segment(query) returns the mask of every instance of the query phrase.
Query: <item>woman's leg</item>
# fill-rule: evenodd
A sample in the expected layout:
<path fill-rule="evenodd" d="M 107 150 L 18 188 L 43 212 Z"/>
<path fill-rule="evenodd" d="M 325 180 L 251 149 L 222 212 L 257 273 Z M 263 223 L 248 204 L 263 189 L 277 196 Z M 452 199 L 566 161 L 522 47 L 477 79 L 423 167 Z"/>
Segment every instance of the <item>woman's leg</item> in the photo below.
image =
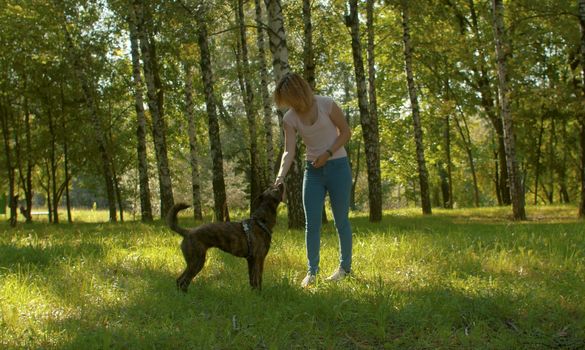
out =
<path fill-rule="evenodd" d="M 307 163 L 305 171 L 303 185 L 303 200 L 306 222 L 306 229 L 305 233 L 306 245 L 306 250 L 308 262 L 308 272 L 311 274 L 316 274 L 319 268 L 320 254 L 320 234 L 322 209 L 324 204 L 325 194 L 325 188 L 323 180 L 323 168 L 318 169 Z"/>
<path fill-rule="evenodd" d="M 330 198 L 331 206 L 334 218 L 335 225 L 339 236 L 340 248 L 340 265 L 346 272 L 350 272 L 352 259 L 352 232 L 349 220 L 349 210 L 351 190 L 352 183 L 351 172 L 347 158 L 340 158 L 328 162 L 325 169 L 327 188 Z"/>

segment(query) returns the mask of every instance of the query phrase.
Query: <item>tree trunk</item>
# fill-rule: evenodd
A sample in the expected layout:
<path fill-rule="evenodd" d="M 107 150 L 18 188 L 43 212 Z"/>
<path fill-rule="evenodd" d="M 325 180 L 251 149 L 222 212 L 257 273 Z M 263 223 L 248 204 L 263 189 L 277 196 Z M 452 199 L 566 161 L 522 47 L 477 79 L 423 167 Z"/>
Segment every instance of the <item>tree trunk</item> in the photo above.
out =
<path fill-rule="evenodd" d="M 542 142 L 544 131 L 544 121 L 545 117 L 544 114 L 541 117 L 538 137 L 536 147 L 535 169 L 534 198 L 534 205 L 538 205 L 538 192 L 540 172 L 540 166 L 541 150 Z"/>
<path fill-rule="evenodd" d="M 370 120 L 375 123 L 376 134 L 378 133 L 378 112 L 377 103 L 376 80 L 375 42 L 375 35 L 374 31 L 375 23 L 374 6 L 375 0 L 366 0 L 367 24 L 366 23 L 367 30 L 367 55 L 368 77 L 369 115 Z M 377 166 L 379 166 L 380 151 L 379 144 L 379 136 L 376 135 L 376 143 L 378 143 L 377 152 Z M 382 209 L 382 205 L 381 182 L 380 184 L 380 194 L 378 199 L 380 202 L 380 212 Z"/>
<path fill-rule="evenodd" d="M 472 174 L 473 183 L 474 189 L 474 203 L 475 207 L 480 207 L 479 198 L 479 190 L 476 171 L 475 168 L 475 164 L 472 149 L 472 143 L 470 134 L 466 119 L 463 113 L 461 111 L 461 119 L 463 123 L 463 128 L 456 117 L 455 120 L 455 124 L 463 143 L 466 154 L 468 159 L 470 170 Z M 496 161 L 496 179 L 498 174 L 497 167 L 498 163 Z M 495 183 L 498 183 L 497 179 Z"/>
<path fill-rule="evenodd" d="M 69 164 L 69 145 L 67 133 L 67 115 L 65 105 L 65 96 L 63 88 L 63 84 L 60 84 L 61 115 L 63 135 L 63 142 L 64 174 L 64 182 L 62 186 L 65 192 L 66 196 L 66 205 L 67 217 L 68 223 L 72 223 L 72 217 L 70 197 L 69 188 L 70 183 Z"/>
<path fill-rule="evenodd" d="M 24 151 L 26 155 L 25 158 L 26 164 L 23 170 L 22 158 L 19 154 L 18 157 L 19 171 L 21 183 L 25 196 L 25 209 L 24 214 L 27 223 L 33 222 L 31 213 L 32 209 L 32 198 L 33 194 L 32 181 L 33 157 L 31 133 L 30 112 L 28 102 L 28 98 L 25 96 L 23 100 L 24 114 L 25 143 L 26 145 Z M 17 149 L 21 149 L 21 146 L 17 145 Z"/>
<path fill-rule="evenodd" d="M 495 174 L 497 179 L 496 186 L 496 194 L 499 205 L 507 205 L 511 204 L 510 193 L 508 182 L 508 174 L 505 148 L 504 141 L 504 136 L 502 120 L 498 116 L 495 107 L 494 99 L 490 82 L 483 60 L 479 60 L 479 63 L 473 69 L 475 76 L 475 83 L 481 99 L 481 104 L 496 133 L 498 142 L 497 163 L 496 167 L 500 172 Z M 482 35 L 479 28 L 477 14 L 475 10 L 474 0 L 468 0 L 472 27 L 479 57 L 485 57 L 488 55 L 484 52 L 483 45 L 480 39 Z"/>
<path fill-rule="evenodd" d="M 259 168 L 258 163 L 257 131 L 256 120 L 256 109 L 254 105 L 254 96 L 251 82 L 250 63 L 249 64 L 247 37 L 244 14 L 244 4 L 243 0 L 238 0 L 237 5 L 236 20 L 239 30 L 238 44 L 240 53 L 236 58 L 238 70 L 238 79 L 243 99 L 248 126 L 249 146 L 249 169 L 250 199 L 249 206 L 251 214 L 254 201 L 258 198 L 261 193 L 261 185 Z"/>
<path fill-rule="evenodd" d="M 135 109 L 137 118 L 136 126 L 137 146 L 137 154 L 139 181 L 139 185 L 141 213 L 141 222 L 150 222 L 153 220 L 152 209 L 150 194 L 147 154 L 146 135 L 146 120 L 144 108 L 143 93 L 143 85 L 140 67 L 140 57 L 137 28 L 136 15 L 133 9 L 129 13 L 128 21 L 130 37 L 132 64 Z"/>
<path fill-rule="evenodd" d="M 303 0 L 303 6 L 302 10 L 304 42 L 303 51 L 303 74 L 305 79 L 309 84 L 314 91 L 316 87 L 315 68 L 316 70 L 313 44 L 312 14 L 311 4 L 312 0 Z"/>
<path fill-rule="evenodd" d="M 17 223 L 17 207 L 18 195 L 15 193 L 16 189 L 15 168 L 13 164 L 10 143 L 10 114 L 8 105 L 2 104 L 0 107 L 0 123 L 4 144 L 6 167 L 9 189 L 8 200 L 10 212 L 9 222 L 11 227 L 16 227 Z"/>
<path fill-rule="evenodd" d="M 453 195 L 452 167 L 451 144 L 450 121 L 450 116 L 448 114 L 445 118 L 445 128 L 444 132 L 445 146 L 445 151 L 447 163 L 447 170 L 448 192 L 448 203 L 446 208 L 453 209 L 453 204 L 454 200 Z"/>
<path fill-rule="evenodd" d="M 273 59 L 272 63 L 275 81 L 279 81 L 285 74 L 289 73 L 290 69 L 288 61 L 288 51 L 281 4 L 280 0 L 265 0 L 268 15 L 269 29 L 269 44 Z M 288 213 L 288 227 L 299 229 L 303 228 L 305 224 L 305 218 L 302 199 L 303 163 L 301 160 L 301 154 L 298 142 L 297 143 L 297 149 L 294 161 L 290 168 L 286 181 L 286 189 L 288 201 L 287 205 Z M 278 111 L 279 124 L 282 124 L 283 111 Z"/>
<path fill-rule="evenodd" d="M 120 222 L 124 222 L 124 203 L 121 191 L 119 184 L 119 178 L 118 178 L 115 164 L 112 160 L 112 172 L 115 192 L 120 215 Z M 111 139 L 110 140 L 112 143 Z"/>
<path fill-rule="evenodd" d="M 63 145 L 64 151 L 64 171 L 65 181 L 64 183 L 65 187 L 66 203 L 67 219 L 68 223 L 73 223 L 70 196 L 70 192 L 69 188 L 71 180 L 69 166 L 69 154 L 67 137 L 65 136 Z"/>
<path fill-rule="evenodd" d="M 359 139 L 357 141 L 357 152 L 354 152 L 353 142 L 349 141 L 346 145 L 346 150 L 348 155 L 348 159 L 351 169 L 355 172 L 352 176 L 352 183 L 350 199 L 350 210 L 354 211 L 357 210 L 355 193 L 360 171 L 360 149 L 361 143 Z M 351 110 L 349 106 L 352 100 L 351 91 L 352 87 L 352 83 L 350 80 L 350 76 L 346 74 L 343 78 L 343 103 L 346 107 L 344 112 L 347 124 L 351 127 L 352 126 L 351 117 Z M 344 71 L 348 71 L 348 69 L 344 69 Z M 354 158 L 358 159 L 354 162 Z"/>
<path fill-rule="evenodd" d="M 580 166 L 579 168 L 581 192 L 579 208 L 578 214 L 579 218 L 585 218 L 585 113 L 582 112 L 578 115 L 580 127 L 580 131 L 579 135 L 580 139 Z M 583 100 L 585 103 L 585 0 L 578 0 L 580 30 L 581 34 L 580 43 L 580 60 L 582 72 L 582 78 Z"/>
<path fill-rule="evenodd" d="M 216 103 L 214 95 L 214 83 L 211 64 L 211 56 L 208 45 L 208 38 L 207 29 L 205 21 L 199 18 L 197 34 L 200 51 L 200 64 L 201 74 L 203 82 L 208 120 L 208 129 L 213 167 L 212 165 L 213 176 L 212 180 L 214 197 L 214 208 L 216 221 L 229 221 L 229 211 L 228 209 L 223 168 L 223 157 L 222 153 Z"/>
<path fill-rule="evenodd" d="M 89 111 L 93 130 L 101 160 L 102 170 L 106 187 L 106 191 L 109 209 L 109 219 L 112 223 L 117 221 L 117 217 L 114 188 L 112 171 L 111 166 L 111 161 L 108 153 L 107 140 L 100 118 L 97 104 L 94 98 L 92 90 L 90 86 L 89 80 L 85 74 L 80 59 L 79 53 L 67 29 L 67 23 L 64 18 L 63 28 L 66 38 L 69 52 L 68 53 L 72 62 L 75 73 L 81 85 L 84 98 Z"/>
<path fill-rule="evenodd" d="M 272 102 L 268 90 L 268 72 L 266 64 L 264 23 L 261 0 L 255 0 L 255 9 L 257 33 L 258 59 L 257 57 L 259 70 L 260 82 L 259 88 L 262 96 L 263 116 L 264 140 L 264 146 L 266 150 L 266 156 L 264 172 L 264 176 L 267 182 L 265 185 L 271 184 L 271 182 L 277 169 L 275 169 L 275 158 L 273 144 L 272 115 Z"/>
<path fill-rule="evenodd" d="M 173 193 L 168 160 L 166 137 L 166 129 L 162 107 L 163 91 L 160 81 L 160 77 L 158 73 L 158 66 L 156 54 L 156 46 L 153 38 L 150 32 L 151 21 L 146 21 L 151 17 L 148 9 L 143 0 L 134 0 L 134 6 L 137 22 L 137 31 L 142 57 L 144 63 L 143 68 L 147 88 L 148 104 L 152 122 L 153 141 L 154 141 L 158 172 L 161 204 L 161 218 L 164 218 L 174 203 Z"/>
<path fill-rule="evenodd" d="M 417 161 L 421 198 L 421 203 L 423 214 L 432 214 L 430 196 L 428 175 L 424 153 L 423 138 L 417 94 L 412 67 L 412 55 L 410 38 L 409 19 L 409 12 L 407 0 L 401 1 L 402 9 L 402 19 L 403 31 L 404 51 L 406 75 L 412 111 L 414 128 L 414 134 L 416 147 Z"/>
<path fill-rule="evenodd" d="M 570 199 L 568 187 L 567 182 L 567 163 L 569 155 L 569 147 L 567 147 L 567 128 L 566 121 L 564 118 L 561 122 L 561 134 L 563 147 L 562 148 L 562 155 L 559 166 L 556 168 L 559 181 L 559 199 L 560 203 L 565 204 L 570 203 Z"/>
<path fill-rule="evenodd" d="M 302 16 L 303 18 L 303 35 L 304 39 L 303 52 L 303 76 L 311 87 L 313 91 L 316 91 L 315 62 L 313 44 L 312 13 L 312 9 L 311 0 L 303 0 Z M 328 222 L 325 203 L 322 212 L 322 223 L 324 224 Z"/>
<path fill-rule="evenodd" d="M 192 200 L 194 212 L 194 219 L 199 220 L 203 218 L 202 212 L 201 195 L 201 184 L 199 168 L 196 119 L 195 119 L 193 97 L 193 68 L 191 64 L 185 61 L 183 65 L 185 73 L 185 113 L 188 123 L 188 130 L 190 150 L 191 183 L 192 185 Z"/>
<path fill-rule="evenodd" d="M 351 31 L 352 52 L 354 65 L 354 71 L 356 80 L 359 110 L 365 149 L 368 180 L 369 216 L 370 222 L 380 222 L 382 219 L 382 194 L 380 160 L 380 152 L 378 122 L 370 112 L 367 94 L 366 80 L 362 55 L 362 47 L 360 39 L 358 8 L 357 0 L 349 0 L 350 11 L 349 16 L 345 16 L 346 26 L 350 27 Z"/>
<path fill-rule="evenodd" d="M 59 221 L 59 212 L 58 210 L 59 198 L 57 194 L 57 179 L 56 174 L 57 170 L 56 157 L 56 137 L 54 128 L 54 124 L 52 112 L 49 105 L 47 112 L 48 122 L 48 126 L 50 138 L 49 149 L 49 153 L 50 171 L 49 175 L 52 180 L 52 185 L 51 189 L 53 202 L 52 200 L 53 223 L 58 225 Z"/>
<path fill-rule="evenodd" d="M 557 140 L 556 131 L 556 127 L 555 118 L 551 118 L 550 132 L 550 136 L 548 142 L 548 162 L 549 166 L 548 173 L 548 185 L 545 189 L 549 203 L 550 204 L 554 203 L 555 177 L 555 168 L 557 168 L 557 160 L 559 157 L 556 147 L 556 138 Z"/>
<path fill-rule="evenodd" d="M 492 0 L 494 23 L 494 32 L 496 44 L 496 51 L 499 85 L 501 115 L 504 128 L 504 137 L 508 175 L 513 211 L 513 216 L 515 220 L 526 220 L 525 205 L 525 197 L 523 189 L 521 185 L 519 169 L 516 158 L 515 139 L 513 128 L 513 118 L 510 111 L 509 98 L 510 93 L 508 88 L 507 65 L 508 46 L 503 18 L 504 14 L 504 9 L 503 0 Z"/>

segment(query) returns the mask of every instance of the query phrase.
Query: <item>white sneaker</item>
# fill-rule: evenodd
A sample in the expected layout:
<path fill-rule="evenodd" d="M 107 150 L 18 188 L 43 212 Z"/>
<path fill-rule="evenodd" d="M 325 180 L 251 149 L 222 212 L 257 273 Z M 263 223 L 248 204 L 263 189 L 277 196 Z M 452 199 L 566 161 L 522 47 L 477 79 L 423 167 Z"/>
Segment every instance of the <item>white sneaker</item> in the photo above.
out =
<path fill-rule="evenodd" d="M 308 273 L 301 283 L 302 288 L 306 288 L 310 286 L 311 285 L 315 284 L 316 280 L 316 276 L 313 274 Z"/>
<path fill-rule="evenodd" d="M 339 267 L 332 275 L 326 278 L 326 281 L 340 281 L 344 279 L 349 276 L 349 272 L 347 272 L 341 267 Z"/>

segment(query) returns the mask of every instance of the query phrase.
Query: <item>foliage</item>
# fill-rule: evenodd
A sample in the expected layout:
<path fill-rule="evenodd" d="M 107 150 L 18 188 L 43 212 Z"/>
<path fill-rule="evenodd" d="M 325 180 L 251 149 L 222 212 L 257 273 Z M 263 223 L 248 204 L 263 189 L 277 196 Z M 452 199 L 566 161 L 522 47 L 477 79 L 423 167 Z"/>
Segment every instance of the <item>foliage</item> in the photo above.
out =
<path fill-rule="evenodd" d="M 10 131 L 22 141 L 25 136 L 24 119 L 28 113 L 31 118 L 33 177 L 34 193 L 45 197 L 49 187 L 50 144 L 55 143 L 56 182 L 64 182 L 64 144 L 67 140 L 72 184 L 86 187 L 73 189 L 92 194 L 91 202 L 104 203 L 103 179 L 95 156 L 97 148 L 80 85 L 67 53 L 66 28 L 74 39 L 98 101 L 101 119 L 108 136 L 108 146 L 127 207 L 138 207 L 135 120 L 127 20 L 131 2 L 122 0 L 0 1 L 0 43 L 4 49 L 0 57 L 0 105 L 14 116 Z M 461 0 L 412 1 L 411 35 L 414 49 L 414 72 L 419 86 L 423 127 L 434 203 L 439 203 L 439 166 L 446 164 L 442 121 L 448 115 L 452 121 L 450 125 L 453 199 L 461 207 L 473 206 L 473 185 L 466 146 L 470 147 L 476 169 L 481 205 L 497 204 L 495 190 L 497 137 L 488 117 L 478 89 L 478 67 L 484 68 L 488 89 L 497 97 L 492 21 L 489 2 Z M 577 92 L 580 88 L 578 64 L 579 30 L 574 1 L 534 1 L 505 2 L 509 12 L 506 22 L 512 47 L 509 58 L 512 111 L 516 125 L 518 156 L 529 203 L 576 203 L 579 193 L 578 116 L 582 108 Z M 383 195 L 386 208 L 417 205 L 416 163 L 402 55 L 400 16 L 396 1 L 379 1 L 375 7 L 376 58 Z M 191 1 L 145 1 L 150 6 L 163 86 L 171 173 L 177 198 L 190 199 L 189 150 L 184 105 L 184 61 L 199 62 L 194 13 L 198 5 Z M 217 0 L 207 4 L 213 70 L 216 77 L 216 93 L 220 106 L 220 131 L 227 172 L 226 181 L 235 191 L 229 202 L 230 207 L 244 208 L 249 194 L 246 120 L 236 74 L 237 52 L 233 2 Z M 345 1 L 313 1 L 313 23 L 318 93 L 333 95 L 347 113 L 355 133 L 349 144 L 354 168 L 362 157 L 356 197 L 361 208 L 367 207 L 367 187 L 363 146 L 357 154 L 362 137 L 358 119 L 349 32 L 343 20 L 347 10 Z M 303 30 L 300 1 L 282 0 L 292 70 L 302 70 Z M 196 76 L 194 100 L 198 126 L 202 187 L 211 188 L 209 144 L 205 127 L 205 108 L 201 78 Z M 249 77 L 255 91 L 259 91 L 256 27 L 253 2 L 245 2 L 244 11 L 253 74 Z M 466 144 L 455 127 L 455 120 L 468 123 L 470 145 Z M 156 163 L 151 133 L 147 137 L 150 164 Z M 151 189 L 157 188 L 156 166 L 151 165 Z M 274 135 L 280 135 L 275 115 L 273 122 Z M 7 157 L 1 146 L 0 163 Z M 3 174 L 0 189 L 8 186 Z M 53 118 L 54 130 L 50 129 L 49 114 Z M 154 189 L 151 195 L 157 200 L 160 194 Z M 478 23 L 473 23 L 471 3 Z M 261 104 L 259 94 L 255 94 L 257 107 Z M 259 146 L 264 142 L 259 131 Z M 359 10 L 366 13 L 362 1 Z M 280 138 L 274 140 L 277 151 Z"/>

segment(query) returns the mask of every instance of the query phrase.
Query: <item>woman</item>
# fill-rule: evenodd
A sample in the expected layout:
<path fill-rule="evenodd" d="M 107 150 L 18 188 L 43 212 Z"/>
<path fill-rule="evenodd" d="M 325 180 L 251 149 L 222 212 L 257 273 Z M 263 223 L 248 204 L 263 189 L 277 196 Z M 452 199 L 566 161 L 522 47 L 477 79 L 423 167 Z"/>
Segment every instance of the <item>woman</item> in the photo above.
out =
<path fill-rule="evenodd" d="M 304 288 L 314 283 L 319 270 L 320 232 L 323 207 L 326 193 L 329 193 L 332 211 L 340 243 L 340 267 L 326 280 L 337 281 L 344 279 L 351 272 L 352 248 L 352 233 L 348 216 L 349 211 L 351 184 L 351 171 L 344 146 L 351 137 L 351 132 L 342 111 L 332 98 L 315 95 L 307 82 L 297 73 L 286 74 L 278 83 L 274 93 L 275 101 L 278 107 L 289 108 L 283 119 L 285 146 L 279 171 L 275 183 L 282 183 L 295 157 L 296 133 L 300 134 L 306 147 L 306 164 L 303 183 L 303 202 L 306 221 L 306 250 L 308 262 L 308 272 L 301 284 Z"/>

